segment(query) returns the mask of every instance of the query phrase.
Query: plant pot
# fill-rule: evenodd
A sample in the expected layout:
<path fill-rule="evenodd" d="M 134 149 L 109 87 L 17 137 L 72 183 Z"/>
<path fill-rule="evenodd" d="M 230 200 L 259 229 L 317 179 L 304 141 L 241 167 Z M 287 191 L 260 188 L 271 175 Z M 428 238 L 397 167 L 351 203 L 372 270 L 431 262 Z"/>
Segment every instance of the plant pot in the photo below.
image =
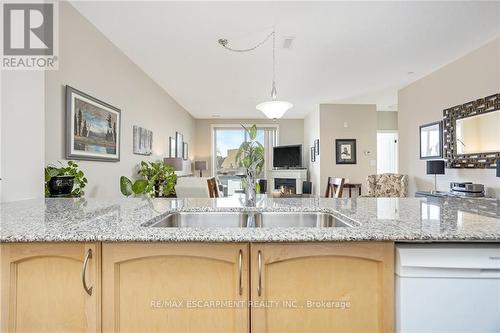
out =
<path fill-rule="evenodd" d="M 73 189 L 75 176 L 55 176 L 50 179 L 48 184 L 50 195 L 55 197 L 60 196 L 70 196 Z"/>

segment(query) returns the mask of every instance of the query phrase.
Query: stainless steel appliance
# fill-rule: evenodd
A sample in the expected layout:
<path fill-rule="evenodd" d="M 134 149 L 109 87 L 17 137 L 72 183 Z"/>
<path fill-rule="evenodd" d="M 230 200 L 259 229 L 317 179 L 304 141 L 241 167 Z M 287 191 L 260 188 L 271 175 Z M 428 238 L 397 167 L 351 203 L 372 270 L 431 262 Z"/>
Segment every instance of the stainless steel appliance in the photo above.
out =
<path fill-rule="evenodd" d="M 471 182 L 451 182 L 450 185 L 450 191 L 452 194 L 473 197 L 484 197 L 484 185 L 482 184 L 475 184 Z"/>

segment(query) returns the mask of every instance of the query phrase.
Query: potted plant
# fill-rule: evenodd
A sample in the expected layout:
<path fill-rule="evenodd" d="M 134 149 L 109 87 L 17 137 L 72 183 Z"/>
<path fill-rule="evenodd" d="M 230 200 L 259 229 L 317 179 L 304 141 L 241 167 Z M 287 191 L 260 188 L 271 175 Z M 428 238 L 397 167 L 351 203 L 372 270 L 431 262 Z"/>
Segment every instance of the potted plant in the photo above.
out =
<path fill-rule="evenodd" d="M 47 166 L 45 169 L 45 197 L 79 197 L 84 195 L 84 189 L 86 186 L 88 181 L 83 172 L 76 163 L 72 161 L 68 161 L 67 165 L 63 165 L 61 162 L 59 167 L 52 165 Z"/>
<path fill-rule="evenodd" d="M 120 179 L 120 189 L 123 195 L 128 196 L 133 194 L 138 195 L 142 195 L 144 194 L 151 197 L 175 197 L 175 185 L 177 180 L 177 176 L 173 167 L 164 165 L 161 161 L 150 162 L 142 161 L 140 164 L 138 174 L 143 177 L 133 182 L 128 178 L 123 175 Z"/>
<path fill-rule="evenodd" d="M 253 207 L 256 205 L 256 195 L 259 186 L 256 181 L 256 177 L 261 173 L 264 166 L 264 148 L 261 143 L 256 140 L 257 132 L 257 128 L 255 124 L 249 128 L 242 125 L 246 132 L 249 139 L 242 143 L 239 148 L 236 157 L 236 161 L 240 167 L 245 168 L 245 178 L 244 180 L 246 205 Z"/>

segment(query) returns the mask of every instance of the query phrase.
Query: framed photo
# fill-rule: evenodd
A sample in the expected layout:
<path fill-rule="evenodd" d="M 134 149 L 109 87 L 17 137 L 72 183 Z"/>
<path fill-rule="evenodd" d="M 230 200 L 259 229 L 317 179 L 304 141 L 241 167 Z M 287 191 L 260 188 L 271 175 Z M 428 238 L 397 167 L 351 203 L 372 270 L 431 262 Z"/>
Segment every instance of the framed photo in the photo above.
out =
<path fill-rule="evenodd" d="M 356 143 L 356 139 L 336 139 L 336 164 L 357 164 Z"/>
<path fill-rule="evenodd" d="M 189 157 L 188 150 L 188 143 L 184 142 L 183 143 L 183 160 L 188 160 L 188 155 Z"/>
<path fill-rule="evenodd" d="M 319 143 L 319 139 L 317 139 L 314 141 L 314 145 L 315 151 L 316 156 L 319 156 L 320 152 L 319 154 L 320 149 L 319 151 L 320 148 Z"/>
<path fill-rule="evenodd" d="M 133 153 L 140 155 L 148 155 L 148 156 L 152 154 L 152 148 L 153 132 L 144 128 L 133 125 Z"/>
<path fill-rule="evenodd" d="M 175 138 L 171 137 L 169 137 L 169 157 L 172 158 L 176 157 L 176 142 Z"/>
<path fill-rule="evenodd" d="M 443 122 L 439 121 L 419 126 L 420 152 L 420 159 L 433 159 L 442 157 L 443 145 L 443 128 L 442 123 Z"/>
<path fill-rule="evenodd" d="M 314 146 L 310 148 L 311 162 L 315 162 L 316 160 L 315 148 Z"/>
<path fill-rule="evenodd" d="M 66 86 L 66 158 L 76 160 L 113 161 L 120 161 L 120 156 L 121 113 L 121 110 L 69 86 Z"/>
<path fill-rule="evenodd" d="M 176 133 L 176 156 L 174 157 L 181 158 L 183 157 L 183 136 L 181 133 L 177 132 Z"/>

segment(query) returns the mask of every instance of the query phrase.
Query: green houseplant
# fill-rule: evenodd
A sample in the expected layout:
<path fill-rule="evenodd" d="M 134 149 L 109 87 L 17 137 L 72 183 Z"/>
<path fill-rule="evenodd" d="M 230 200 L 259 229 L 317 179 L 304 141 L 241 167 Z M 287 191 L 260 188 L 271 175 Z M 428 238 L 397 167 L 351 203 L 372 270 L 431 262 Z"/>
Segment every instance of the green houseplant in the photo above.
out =
<path fill-rule="evenodd" d="M 143 178 L 133 181 L 123 175 L 120 179 L 120 189 L 122 194 L 126 196 L 135 195 L 146 195 L 150 197 L 168 197 L 175 196 L 175 186 L 177 179 L 174 167 L 163 165 L 162 161 L 158 161 L 150 162 L 142 161 L 140 162 L 138 174 Z"/>
<path fill-rule="evenodd" d="M 256 140 L 257 134 L 257 127 L 255 124 L 248 128 L 242 125 L 247 134 L 248 139 L 240 145 L 236 156 L 236 160 L 239 166 L 244 168 L 246 178 L 244 179 L 245 191 L 245 197 L 247 206 L 256 206 L 256 193 L 258 190 L 258 185 L 256 182 L 256 177 L 261 173 L 264 166 L 264 148 L 262 144 Z"/>
<path fill-rule="evenodd" d="M 45 196 L 47 197 L 68 196 L 79 197 L 84 195 L 84 189 L 88 182 L 83 171 L 79 167 L 74 161 L 68 161 L 67 166 L 59 162 L 60 166 L 48 165 L 45 169 Z"/>

